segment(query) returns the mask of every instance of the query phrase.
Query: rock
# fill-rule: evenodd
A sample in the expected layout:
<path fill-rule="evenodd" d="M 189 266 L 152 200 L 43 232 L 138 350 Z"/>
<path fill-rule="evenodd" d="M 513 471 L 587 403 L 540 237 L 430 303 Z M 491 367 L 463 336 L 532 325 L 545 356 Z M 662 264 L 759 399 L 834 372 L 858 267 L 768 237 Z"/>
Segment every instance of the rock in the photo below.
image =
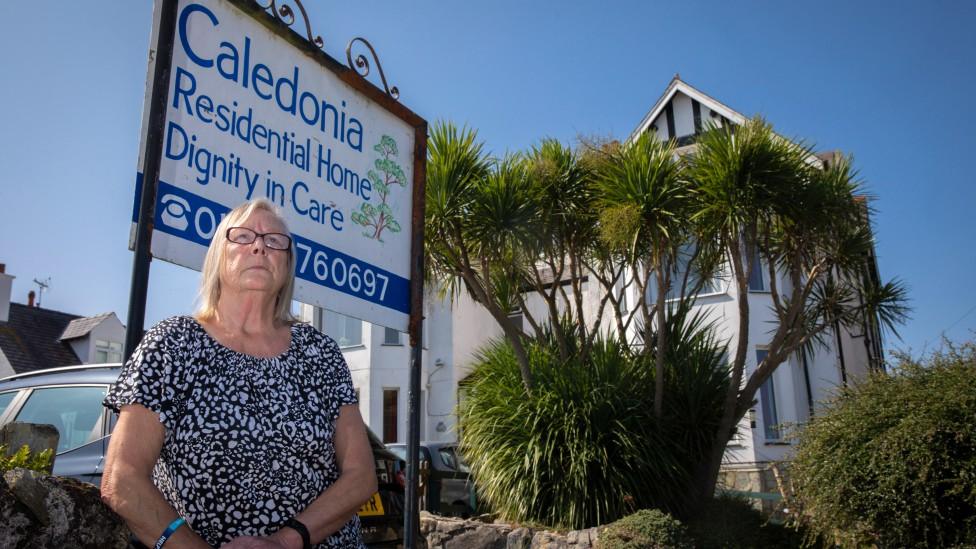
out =
<path fill-rule="evenodd" d="M 567 536 L 567 542 L 570 547 L 577 549 L 588 549 L 594 546 L 597 538 L 597 527 L 588 529 L 570 532 Z"/>
<path fill-rule="evenodd" d="M 45 486 L 38 483 L 38 477 L 47 476 L 31 470 L 23 469 L 13 469 L 5 474 L 4 477 L 9 489 L 20 503 L 26 506 L 37 521 L 42 525 L 46 526 L 50 524 L 50 518 L 45 502 L 48 492 Z"/>
<path fill-rule="evenodd" d="M 437 531 L 438 517 L 425 511 L 420 511 L 420 533 L 424 536 L 431 532 Z"/>
<path fill-rule="evenodd" d="M 459 519 L 443 518 L 437 522 L 436 532 L 444 534 L 452 534 L 460 532 L 466 528 L 465 521 Z"/>
<path fill-rule="evenodd" d="M 506 549 L 506 535 L 500 530 L 495 528 L 484 526 L 480 526 L 474 528 L 468 529 L 443 544 L 444 549 L 469 549 L 473 548 L 496 549 Z"/>
<path fill-rule="evenodd" d="M 530 549 L 532 546 L 533 532 L 527 528 L 521 527 L 510 532 L 507 537 L 506 549 Z"/>
<path fill-rule="evenodd" d="M 7 456 L 14 455 L 25 443 L 33 454 L 49 449 L 56 449 L 59 441 L 59 433 L 54 425 L 14 422 L 4 425 L 0 430 L 0 446 L 7 445 Z"/>
<path fill-rule="evenodd" d="M 95 486 L 70 479 L 43 474 L 23 469 L 15 469 L 5 473 L 3 484 L 0 488 L 0 548 L 43 547 L 71 549 L 92 548 L 127 548 L 131 534 L 122 519 L 101 502 L 99 491 Z"/>
<path fill-rule="evenodd" d="M 490 513 L 481 514 L 476 516 L 471 517 L 470 520 L 476 521 L 488 524 L 492 524 L 496 522 L 496 516 Z"/>
<path fill-rule="evenodd" d="M 548 531 L 541 531 L 536 532 L 532 540 L 531 549 L 568 549 L 568 545 L 566 541 L 563 537 Z"/>
<path fill-rule="evenodd" d="M 464 520 L 421 513 L 421 530 L 430 549 L 592 549 L 598 536 L 598 528 L 593 528 L 570 532 L 565 535 L 549 531 L 539 531 L 497 520 L 490 524 L 475 520 Z"/>
<path fill-rule="evenodd" d="M 0 547 L 9 548 L 27 548 L 31 546 L 29 542 L 32 522 L 29 516 L 30 510 L 19 502 L 9 488 L 5 480 L 0 476 Z"/>

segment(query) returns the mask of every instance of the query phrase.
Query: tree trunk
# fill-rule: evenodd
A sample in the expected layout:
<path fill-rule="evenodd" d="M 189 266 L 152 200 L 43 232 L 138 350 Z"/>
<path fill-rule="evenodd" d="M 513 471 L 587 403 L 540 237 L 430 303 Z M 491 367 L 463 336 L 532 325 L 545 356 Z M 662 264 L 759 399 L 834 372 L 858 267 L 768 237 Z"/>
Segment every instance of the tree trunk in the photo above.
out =
<path fill-rule="evenodd" d="M 470 268 L 466 268 L 460 273 L 463 281 L 474 299 L 485 307 L 503 330 L 507 340 L 511 343 L 518 363 L 524 387 L 527 394 L 531 395 L 533 387 L 533 380 L 529 364 L 529 359 L 522 340 L 523 335 L 521 331 L 515 328 L 509 318 L 489 297 L 486 289 L 478 283 L 477 277 Z"/>
<path fill-rule="evenodd" d="M 658 289 L 656 302 L 657 314 L 657 346 L 655 354 L 655 379 L 654 412 L 656 419 L 661 420 L 663 416 L 665 355 L 667 342 L 666 330 L 665 299 L 666 285 L 661 262 L 659 263 L 656 274 Z"/>
<path fill-rule="evenodd" d="M 702 504 L 713 497 L 726 446 L 731 437 L 733 429 L 741 417 L 737 412 L 739 408 L 740 388 L 743 380 L 744 366 L 748 350 L 749 336 L 748 272 L 743 268 L 741 240 L 733 239 L 728 249 L 733 269 L 733 275 L 737 289 L 739 320 L 739 328 L 735 355 L 733 361 L 732 374 L 723 405 L 723 411 L 719 426 L 712 441 L 708 459 L 703 465 L 698 478 L 700 483 L 698 497 L 695 508 L 700 510 Z"/>

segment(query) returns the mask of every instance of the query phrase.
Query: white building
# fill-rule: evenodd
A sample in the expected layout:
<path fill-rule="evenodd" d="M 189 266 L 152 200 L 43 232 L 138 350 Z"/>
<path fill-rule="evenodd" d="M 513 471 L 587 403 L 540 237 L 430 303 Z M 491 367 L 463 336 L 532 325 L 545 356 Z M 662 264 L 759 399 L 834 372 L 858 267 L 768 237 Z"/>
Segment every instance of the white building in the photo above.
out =
<path fill-rule="evenodd" d="M 876 327 L 868 326 L 856 334 L 843 329 L 830 335 L 830 344 L 807 357 L 795 356 L 780 366 L 757 395 L 758 402 L 739 425 L 739 433 L 727 449 L 725 482 L 728 487 L 747 492 L 775 492 L 775 484 L 766 464 L 785 459 L 790 449 L 777 424 L 804 424 L 833 387 L 866 374 L 871 368 L 882 368 L 881 338 Z M 454 440 L 459 383 L 470 373 L 474 352 L 489 340 L 502 337 L 502 330 L 486 310 L 463 294 L 453 305 L 439 300 L 427 300 L 421 406 L 421 440 Z M 344 351 L 360 394 L 363 416 L 368 425 L 387 441 L 406 442 L 409 349 L 404 343 L 407 336 L 384 329 L 326 312 L 325 331 L 331 335 L 351 333 Z M 636 128 L 631 138 L 651 130 L 663 140 L 675 138 L 684 153 L 693 149 L 695 137 L 710 122 L 718 126 L 744 123 L 746 117 L 675 77 L 666 90 Z M 750 282 L 750 345 L 746 379 L 762 358 L 773 318 L 767 271 L 759 268 Z M 719 282 L 712 292 L 699 295 L 696 306 L 708 309 L 709 317 L 717 321 L 718 336 L 735 344 L 738 321 L 737 296 L 729 281 Z M 584 310 L 596 311 L 601 297 L 596 284 L 583 283 Z M 302 314 L 318 326 L 323 326 L 322 315 L 308 307 Z M 546 318 L 543 305 L 529 300 L 534 318 Z M 625 301 L 633 305 L 639 299 L 632 288 Z M 878 275 L 871 258 L 871 275 Z M 610 319 L 606 318 L 606 329 L 611 330 Z"/>

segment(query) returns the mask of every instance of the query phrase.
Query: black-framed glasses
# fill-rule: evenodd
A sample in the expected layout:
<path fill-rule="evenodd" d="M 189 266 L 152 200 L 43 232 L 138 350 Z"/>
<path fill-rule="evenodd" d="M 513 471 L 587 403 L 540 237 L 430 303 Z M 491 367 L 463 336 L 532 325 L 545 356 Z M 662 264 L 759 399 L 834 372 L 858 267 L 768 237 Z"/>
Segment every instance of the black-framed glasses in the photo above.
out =
<path fill-rule="evenodd" d="M 226 233 L 226 238 L 231 242 L 238 244 L 247 245 L 251 244 L 259 237 L 261 237 L 266 247 L 271 249 L 285 251 L 290 249 L 292 240 L 290 236 L 282 233 L 273 232 L 271 233 L 259 233 L 251 229 L 244 227 L 230 227 Z"/>

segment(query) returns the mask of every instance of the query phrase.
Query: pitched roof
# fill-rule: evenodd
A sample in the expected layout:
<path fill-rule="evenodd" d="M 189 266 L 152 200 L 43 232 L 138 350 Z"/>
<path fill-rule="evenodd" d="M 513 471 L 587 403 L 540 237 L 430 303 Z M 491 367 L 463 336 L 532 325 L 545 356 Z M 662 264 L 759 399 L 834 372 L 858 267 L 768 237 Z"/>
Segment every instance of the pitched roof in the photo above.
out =
<path fill-rule="evenodd" d="M 68 344 L 59 339 L 71 321 L 80 317 L 70 314 L 11 302 L 8 322 L 0 322 L 0 348 L 16 373 L 22 373 L 47 368 L 80 364 L 83 363 Z"/>
<path fill-rule="evenodd" d="M 647 129 L 650 124 L 654 122 L 674 96 L 679 92 L 695 100 L 736 124 L 741 124 L 746 121 L 746 117 L 723 103 L 681 80 L 680 75 L 676 74 L 671 81 L 663 94 L 642 119 L 630 136 L 628 141 L 634 140 Z"/>
<path fill-rule="evenodd" d="M 115 313 L 109 312 L 94 316 L 76 318 L 69 323 L 59 338 L 61 341 L 65 341 L 85 336 L 103 321 Z"/>

